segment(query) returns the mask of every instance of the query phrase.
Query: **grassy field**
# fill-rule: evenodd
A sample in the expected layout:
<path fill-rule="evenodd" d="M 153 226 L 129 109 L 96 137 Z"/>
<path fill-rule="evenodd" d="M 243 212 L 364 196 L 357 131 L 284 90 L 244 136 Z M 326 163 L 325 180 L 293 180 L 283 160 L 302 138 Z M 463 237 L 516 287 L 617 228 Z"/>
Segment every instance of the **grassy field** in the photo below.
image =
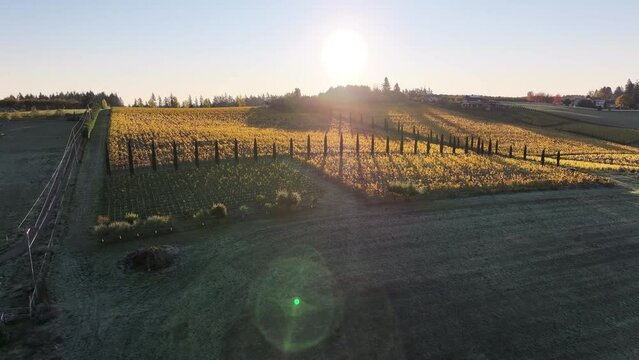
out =
<path fill-rule="evenodd" d="M 546 104 L 519 104 L 505 112 L 510 113 L 515 122 L 554 129 L 571 133 L 584 135 L 592 137 L 635 146 L 639 145 L 639 111 L 603 111 Z"/>
<path fill-rule="evenodd" d="M 570 119 L 573 119 L 598 125 L 620 127 L 630 129 L 639 129 L 639 111 L 623 111 L 615 110 L 609 111 L 605 110 L 601 111 L 594 109 L 574 107 L 568 107 L 561 105 L 526 103 L 518 103 L 516 104 L 531 109 L 546 112 Z"/>
<path fill-rule="evenodd" d="M 189 139 L 193 132 L 210 131 L 216 137 L 238 127 L 269 142 L 279 133 L 301 140 L 293 158 L 287 157 L 287 141 L 281 142 L 276 161 L 266 152 L 255 162 L 249 145 L 236 165 L 230 141 L 218 166 L 209 155 L 198 168 L 185 160 L 173 171 L 170 156 L 163 159 L 156 173 L 141 158 L 134 176 L 129 175 L 124 164 L 109 177 L 105 173 L 105 146 L 109 130 L 108 113 L 101 113 L 83 156 L 69 211 L 63 222 L 69 225 L 63 244 L 57 248 L 47 289 L 62 315 L 44 326 L 65 345 L 51 350 L 32 341 L 8 355 L 28 354 L 27 358 L 56 354 L 64 358 L 251 358 L 323 359 L 346 358 L 547 358 L 563 356 L 586 358 L 631 357 L 636 351 L 632 335 L 637 328 L 634 303 L 639 294 L 632 273 L 639 265 L 636 260 L 639 177 L 636 173 L 605 173 L 623 186 L 565 189 L 580 184 L 588 185 L 600 177 L 551 165 L 540 166 L 533 144 L 529 161 L 505 156 L 484 155 L 444 146 L 442 155 L 436 142 L 427 156 L 425 142 L 420 142 L 417 155 L 412 154 L 412 125 L 421 133 L 447 134 L 446 127 L 455 127 L 461 136 L 533 140 L 545 146 L 553 133 L 496 121 L 488 126 L 479 117 L 428 107 L 399 107 L 387 109 L 390 156 L 385 154 L 383 115 L 375 128 L 334 115 L 327 126 L 319 116 L 291 125 L 292 119 L 271 122 L 278 125 L 260 126 L 245 120 L 226 128 L 225 123 L 188 130 L 183 136 Z M 317 196 L 319 205 L 285 215 L 240 217 L 198 230 L 181 229 L 167 236 L 100 245 L 88 230 L 103 212 L 118 219 L 124 212 L 185 214 L 216 201 L 226 202 L 234 215 L 242 204 L 253 208 L 256 196 L 283 187 L 301 192 L 306 202 Z M 172 244 L 180 250 L 175 266 L 159 272 L 125 272 L 118 264 L 124 254 L 141 246 Z M 605 155 L 567 155 L 565 160 L 609 166 L 636 161 L 625 146 L 557 132 L 559 147 L 613 153 L 613 165 Z M 413 183 L 426 194 L 458 194 L 459 198 L 368 203 L 361 200 L 387 192 L 391 181 Z M 324 158 L 321 137 L 312 142 L 313 154 L 306 160 L 304 142 L 308 132 L 329 133 L 331 151 Z M 374 134 L 379 144 L 375 157 L 363 150 L 359 157 L 354 153 L 359 130 L 362 150 Z M 158 129 L 153 136 L 180 135 L 181 121 Z M 341 158 L 336 150 L 341 126 L 346 153 Z M 505 191 L 557 188 L 563 190 L 507 193 Z M 406 154 L 397 154 L 404 136 Z"/>
<path fill-rule="evenodd" d="M 67 121 L 62 117 L 53 117 L 49 118 L 25 118 L 18 121 L 0 120 L 0 200 L 0 242 L 0 250 L 8 245 L 6 240 L 10 233 L 14 231 L 33 203 L 55 169 L 66 143 L 69 133 L 75 122 Z"/>
<path fill-rule="evenodd" d="M 639 328 L 636 322 L 638 289 L 633 270 L 637 270 L 639 198 L 624 189 L 574 190 L 503 195 L 373 207 L 363 206 L 357 198 L 330 183 L 318 181 L 331 205 L 290 217 L 243 222 L 161 238 L 117 244 L 99 250 L 66 246 L 57 253 L 51 286 L 66 317 L 59 324 L 63 330 L 64 358 L 229 358 L 234 359 L 439 358 L 627 358 L 637 350 L 633 335 Z M 181 250 L 176 266 L 158 273 L 127 273 L 116 267 L 117 260 L 128 250 L 155 244 L 174 244 Z M 298 308 L 293 308 L 295 297 L 301 300 Z"/>

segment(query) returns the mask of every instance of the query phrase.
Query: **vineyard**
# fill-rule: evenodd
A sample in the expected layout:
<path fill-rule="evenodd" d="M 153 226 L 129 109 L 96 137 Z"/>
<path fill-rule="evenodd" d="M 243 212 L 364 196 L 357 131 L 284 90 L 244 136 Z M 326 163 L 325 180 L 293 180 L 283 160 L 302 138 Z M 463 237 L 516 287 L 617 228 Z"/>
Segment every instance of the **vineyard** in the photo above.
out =
<path fill-rule="evenodd" d="M 141 109 L 117 108 L 113 110 L 108 147 L 108 161 L 112 174 L 108 182 L 108 214 L 117 219 L 129 210 L 146 215 L 156 213 L 187 214 L 215 202 L 224 202 L 232 208 L 252 204 L 257 195 L 272 195 L 279 189 L 299 191 L 305 199 L 318 197 L 318 190 L 303 169 L 315 169 L 318 173 L 366 196 L 381 198 L 395 192 L 393 188 L 409 186 L 413 195 L 428 195 L 455 192 L 466 193 L 482 193 L 606 183 L 606 178 L 578 171 L 573 168 L 606 169 L 639 167 L 639 153 L 632 147 L 572 136 L 554 136 L 507 124 L 484 122 L 438 108 L 430 107 L 387 109 L 381 117 L 378 110 L 370 114 L 340 112 L 282 117 L 262 108 L 242 108 L 190 109 Z M 561 166 L 556 166 L 558 150 L 561 154 Z"/>

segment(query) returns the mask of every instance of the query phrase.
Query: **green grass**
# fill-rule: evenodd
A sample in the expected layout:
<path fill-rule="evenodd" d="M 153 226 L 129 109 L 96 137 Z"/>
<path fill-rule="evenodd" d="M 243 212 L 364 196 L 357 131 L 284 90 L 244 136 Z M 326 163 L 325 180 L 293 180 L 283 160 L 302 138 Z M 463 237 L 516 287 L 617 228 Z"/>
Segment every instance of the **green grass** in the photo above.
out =
<path fill-rule="evenodd" d="M 87 122 L 86 124 L 87 132 L 87 138 L 90 138 L 92 132 L 96 122 L 99 115 L 102 111 L 104 109 L 93 109 L 95 110 L 91 110 L 91 114 L 90 118 Z"/>

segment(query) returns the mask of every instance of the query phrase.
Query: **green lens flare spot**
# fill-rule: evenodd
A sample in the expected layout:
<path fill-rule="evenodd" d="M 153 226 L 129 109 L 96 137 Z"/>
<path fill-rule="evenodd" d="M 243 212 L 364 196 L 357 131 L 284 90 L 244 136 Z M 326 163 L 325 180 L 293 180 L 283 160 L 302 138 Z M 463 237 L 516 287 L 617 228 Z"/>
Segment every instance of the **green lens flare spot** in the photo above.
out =
<path fill-rule="evenodd" d="M 293 299 L 293 304 L 296 306 L 300 304 L 300 299 L 297 297 Z"/>

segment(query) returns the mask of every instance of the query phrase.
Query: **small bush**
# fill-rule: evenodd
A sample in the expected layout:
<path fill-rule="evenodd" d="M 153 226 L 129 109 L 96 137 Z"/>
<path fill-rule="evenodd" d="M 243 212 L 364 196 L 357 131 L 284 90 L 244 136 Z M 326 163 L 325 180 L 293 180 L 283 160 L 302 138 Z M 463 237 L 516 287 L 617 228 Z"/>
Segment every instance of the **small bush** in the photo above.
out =
<path fill-rule="evenodd" d="M 132 224 L 138 221 L 139 221 L 139 216 L 137 213 L 131 212 L 127 212 L 125 215 L 124 219 L 128 222 Z"/>
<path fill-rule="evenodd" d="M 111 235 L 120 237 L 124 237 L 133 231 L 135 228 L 132 223 L 124 221 L 114 221 L 116 222 L 111 222 L 108 226 L 108 234 Z"/>
<path fill-rule="evenodd" d="M 412 183 L 395 182 L 391 182 L 388 186 L 388 190 L 389 192 L 407 196 L 414 196 L 422 193 L 422 190 L 420 189 Z"/>
<path fill-rule="evenodd" d="M 162 230 L 170 226 L 172 221 L 171 217 L 167 215 L 166 216 L 158 215 L 149 216 L 144 222 L 143 220 L 141 227 L 143 232 L 157 232 L 158 230 Z"/>
<path fill-rule="evenodd" d="M 278 208 L 287 210 L 291 210 L 299 205 L 302 199 L 300 194 L 297 192 L 290 192 L 286 190 L 279 190 L 276 194 L 276 199 L 275 203 Z"/>
<path fill-rule="evenodd" d="M 214 218 L 219 219 L 224 218 L 228 216 L 228 212 L 227 208 L 224 204 L 218 203 L 219 204 L 214 204 L 212 208 L 211 209 L 210 213 L 213 217 Z"/>
<path fill-rule="evenodd" d="M 108 225 L 109 221 L 110 223 L 110 218 L 107 216 L 103 215 L 99 215 L 97 218 L 97 224 L 100 225 Z"/>
<path fill-rule="evenodd" d="M 255 201 L 258 207 L 264 207 L 267 202 L 267 200 L 266 196 L 262 194 L 258 194 L 256 197 Z"/>

